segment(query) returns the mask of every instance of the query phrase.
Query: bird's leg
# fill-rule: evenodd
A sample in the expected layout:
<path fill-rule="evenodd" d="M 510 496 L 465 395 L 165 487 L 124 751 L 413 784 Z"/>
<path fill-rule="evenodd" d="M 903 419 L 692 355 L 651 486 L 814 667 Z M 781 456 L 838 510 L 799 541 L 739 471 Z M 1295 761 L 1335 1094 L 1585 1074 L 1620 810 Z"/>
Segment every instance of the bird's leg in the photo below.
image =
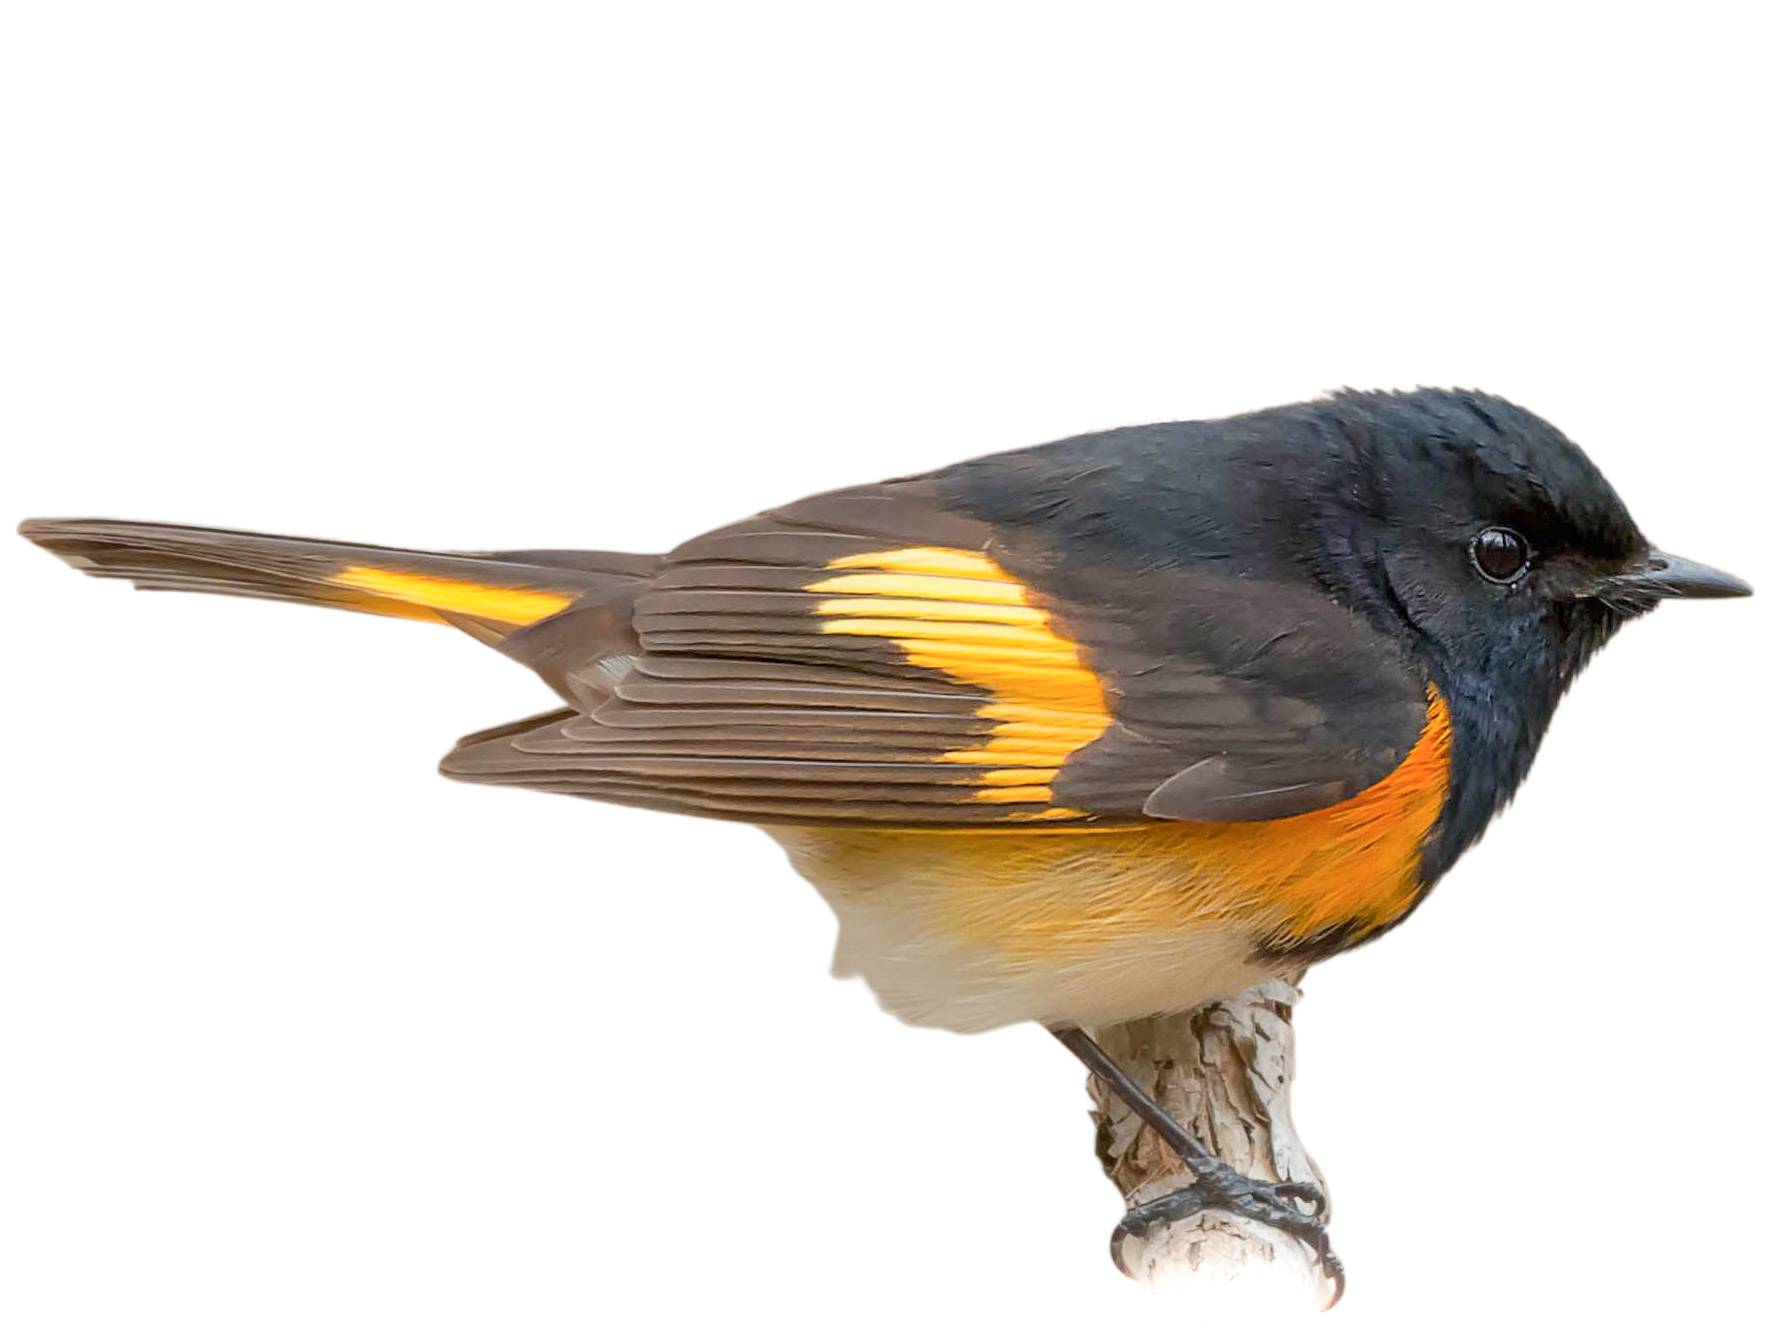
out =
<path fill-rule="evenodd" d="M 1191 1184 L 1132 1208 L 1115 1231 L 1113 1246 L 1118 1264 L 1120 1242 L 1125 1235 L 1141 1236 L 1160 1225 L 1173 1224 L 1209 1209 L 1224 1210 L 1295 1237 L 1315 1253 L 1335 1285 L 1337 1299 L 1345 1279 L 1341 1264 L 1329 1246 L 1326 1224 L 1327 1198 L 1317 1185 L 1297 1182 L 1271 1182 L 1245 1176 L 1219 1159 L 1157 1103 L 1080 1027 L 1051 1028 L 1051 1032 L 1170 1147 L 1195 1178 Z"/>

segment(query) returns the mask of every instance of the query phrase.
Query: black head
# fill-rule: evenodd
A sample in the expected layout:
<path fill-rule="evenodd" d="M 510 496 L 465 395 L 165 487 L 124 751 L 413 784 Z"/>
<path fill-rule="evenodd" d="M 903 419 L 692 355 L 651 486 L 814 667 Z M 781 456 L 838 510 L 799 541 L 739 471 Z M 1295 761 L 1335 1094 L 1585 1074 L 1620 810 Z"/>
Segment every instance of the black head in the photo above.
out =
<path fill-rule="evenodd" d="M 1541 418 L 1492 395 L 1461 391 L 1423 390 L 1407 393 L 1343 393 L 1308 408 L 1337 441 L 1338 500 L 1318 515 L 1327 530 L 1340 530 L 1351 548 L 1322 571 L 1411 646 L 1452 705 L 1455 722 L 1456 800 L 1443 836 L 1449 864 L 1522 780 L 1557 701 L 1578 671 L 1622 623 L 1667 599 L 1748 595 L 1747 584 L 1720 572 L 1662 554 L 1646 541 L 1616 493 L 1581 449 Z"/>
<path fill-rule="evenodd" d="M 1615 492 L 1583 452 L 1546 421 L 1487 393 L 1427 389 L 1404 393 L 1354 393 L 1217 420 L 1136 426 L 979 459 L 938 473 L 940 483 L 960 510 L 1015 528 L 1040 552 L 1041 576 L 1062 589 L 1068 576 L 1100 593 L 1102 568 L 1130 594 L 1141 594 L 1139 573 L 1181 569 L 1244 581 L 1321 591 L 1379 628 L 1445 696 L 1454 718 L 1453 788 L 1448 807 L 1422 865 L 1432 880 L 1471 842 L 1524 776 L 1558 700 L 1587 659 L 1628 619 L 1667 599 L 1748 594 L 1746 585 L 1727 575 L 1658 553 L 1646 541 Z"/>

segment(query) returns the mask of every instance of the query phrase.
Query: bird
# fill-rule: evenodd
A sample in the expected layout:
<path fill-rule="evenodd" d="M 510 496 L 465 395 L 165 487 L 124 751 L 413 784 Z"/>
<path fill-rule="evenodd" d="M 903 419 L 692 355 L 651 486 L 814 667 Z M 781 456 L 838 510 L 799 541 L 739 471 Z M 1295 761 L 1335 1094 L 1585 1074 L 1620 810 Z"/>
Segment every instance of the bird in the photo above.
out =
<path fill-rule="evenodd" d="M 839 918 L 835 970 L 862 975 L 886 1010 L 909 1023 L 972 1033 L 1027 1021 L 1045 1025 L 1189 1165 L 1191 1185 L 1130 1210 L 1121 1230 L 1138 1232 L 1213 1207 L 1298 1235 L 1339 1280 L 1320 1189 L 1240 1176 L 1171 1118 L 1093 1040 L 1092 1027 L 1195 1007 L 1374 940 L 1407 918 L 1514 795 L 1571 680 L 1620 627 L 1667 600 L 1747 596 L 1745 581 L 1654 548 L 1584 450 L 1542 418 L 1492 393 L 1427 389 L 1355 391 L 1219 419 L 1113 428 L 805 498 L 689 539 L 667 554 L 539 550 L 437 553 L 156 523 L 91 519 L 27 520 L 20 533 L 86 572 L 151 588 L 279 599 L 451 625 L 534 671 L 559 697 L 554 709 L 462 738 L 441 762 L 445 776 L 754 824 L 775 838 Z"/>

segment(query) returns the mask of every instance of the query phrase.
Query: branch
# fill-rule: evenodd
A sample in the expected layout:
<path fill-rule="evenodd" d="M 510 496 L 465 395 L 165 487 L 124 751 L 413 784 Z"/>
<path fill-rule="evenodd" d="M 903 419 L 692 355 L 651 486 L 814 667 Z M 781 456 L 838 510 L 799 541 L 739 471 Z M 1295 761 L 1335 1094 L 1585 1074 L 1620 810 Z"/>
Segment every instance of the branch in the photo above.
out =
<path fill-rule="evenodd" d="M 1273 980 L 1193 1011 L 1096 1028 L 1094 1035 L 1103 1048 L 1185 1128 L 1237 1171 L 1258 1179 L 1324 1183 L 1292 1125 L 1288 1108 L 1295 1056 L 1290 1013 L 1301 995 L 1292 982 Z M 1156 1228 L 1143 1238 L 1118 1233 L 1113 1254 L 1122 1271 L 1140 1283 L 1167 1290 L 1181 1283 L 1238 1281 L 1240 1299 L 1253 1281 L 1285 1296 L 1310 1295 L 1324 1308 L 1334 1301 L 1334 1282 L 1323 1274 L 1312 1252 L 1296 1238 L 1221 1211 L 1208 1210 L 1174 1225 Z M 1143 1122 L 1091 1075 L 1088 1086 L 1096 1108 L 1098 1158 L 1131 1207 L 1188 1184 L 1193 1176 Z"/>

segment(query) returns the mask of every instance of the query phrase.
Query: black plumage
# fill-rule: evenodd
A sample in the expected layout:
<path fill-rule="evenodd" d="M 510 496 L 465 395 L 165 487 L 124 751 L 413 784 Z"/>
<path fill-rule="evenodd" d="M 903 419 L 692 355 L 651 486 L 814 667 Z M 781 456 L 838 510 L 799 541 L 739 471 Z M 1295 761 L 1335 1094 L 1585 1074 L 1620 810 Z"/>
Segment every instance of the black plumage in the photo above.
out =
<path fill-rule="evenodd" d="M 1381 781 L 1418 742 L 1434 695 L 1451 710 L 1451 792 L 1420 857 L 1424 886 L 1449 867 L 1524 778 L 1559 695 L 1600 644 L 1669 589 L 1641 578 L 1655 556 L 1612 489 L 1580 449 L 1540 418 L 1486 393 L 1427 390 L 1356 393 L 1224 419 L 1111 430 L 977 459 L 931 473 L 818 495 L 705 534 L 662 556 L 551 551 L 449 556 L 126 522 L 29 523 L 24 532 L 91 571 L 155 588 L 215 590 L 405 613 L 411 608 L 332 581 L 350 563 L 511 588 L 551 588 L 567 599 L 532 622 L 496 622 L 448 605 L 419 610 L 466 628 L 546 677 L 572 709 L 467 737 L 443 762 L 446 774 L 745 820 L 1018 829 L 1034 818 L 1083 825 L 1282 819 L 1336 805 Z M 986 559 L 1025 595 L 1011 624 L 993 585 L 968 608 L 966 578 L 947 578 L 939 624 L 832 632 L 830 576 L 888 550 L 946 549 Z M 1493 527 L 1516 533 L 1530 551 L 1532 575 L 1511 586 L 1488 582 L 1471 563 L 1472 536 Z M 1049 705 L 1027 677 L 1056 668 L 1052 637 L 1100 687 L 1100 723 L 1074 697 Z M 971 632 L 960 656 L 942 646 L 941 632 Z"/>

